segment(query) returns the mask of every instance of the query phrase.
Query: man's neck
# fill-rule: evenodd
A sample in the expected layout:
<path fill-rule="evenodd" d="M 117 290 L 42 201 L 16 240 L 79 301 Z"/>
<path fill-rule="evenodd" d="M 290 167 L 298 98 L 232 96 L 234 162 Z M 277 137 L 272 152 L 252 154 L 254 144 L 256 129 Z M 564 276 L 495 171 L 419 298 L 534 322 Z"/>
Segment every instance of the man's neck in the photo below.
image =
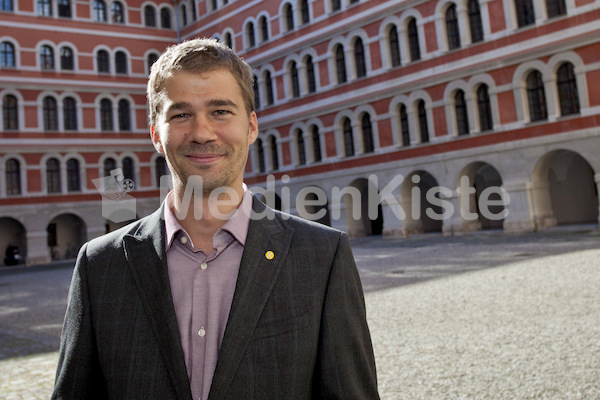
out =
<path fill-rule="evenodd" d="M 241 203 L 244 191 L 243 186 L 238 189 L 229 188 L 227 192 L 219 195 L 199 194 L 193 193 L 187 199 L 184 192 L 180 191 L 175 188 L 169 205 L 175 216 L 181 225 L 189 235 L 195 247 L 200 249 L 209 255 L 213 248 L 213 244 L 212 240 L 214 235 L 228 220 Z"/>

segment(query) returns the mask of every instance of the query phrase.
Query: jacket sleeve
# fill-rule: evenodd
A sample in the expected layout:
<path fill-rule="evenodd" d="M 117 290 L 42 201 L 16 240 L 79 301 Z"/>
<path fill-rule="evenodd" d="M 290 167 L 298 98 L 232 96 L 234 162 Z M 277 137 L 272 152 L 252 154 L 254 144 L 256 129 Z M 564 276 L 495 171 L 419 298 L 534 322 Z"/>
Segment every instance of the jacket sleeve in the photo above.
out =
<path fill-rule="evenodd" d="M 68 298 L 68 303 L 61 340 L 55 384 L 51 399 L 56 400 L 104 399 L 108 397 L 103 375 L 100 367 L 92 322 L 91 307 L 89 299 L 87 269 L 87 244 L 81 248 L 74 270 Z"/>
<path fill-rule="evenodd" d="M 316 390 L 320 399 L 361 400 L 372 400 L 379 399 L 377 388 L 376 369 L 371 339 L 366 320 L 366 312 L 362 287 L 347 235 L 341 232 L 335 257 L 331 267 L 324 302 L 321 324 L 319 351 L 315 380 Z"/>

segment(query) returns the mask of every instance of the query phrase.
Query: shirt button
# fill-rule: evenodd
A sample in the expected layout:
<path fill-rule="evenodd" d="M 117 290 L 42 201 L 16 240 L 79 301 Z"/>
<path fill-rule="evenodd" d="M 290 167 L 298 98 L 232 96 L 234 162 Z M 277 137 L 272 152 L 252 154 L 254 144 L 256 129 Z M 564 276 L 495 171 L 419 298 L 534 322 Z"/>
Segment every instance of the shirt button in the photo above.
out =
<path fill-rule="evenodd" d="M 183 238 L 182 236 L 180 240 L 181 242 L 181 243 L 185 245 L 188 241 L 187 237 L 183 236 Z"/>
<path fill-rule="evenodd" d="M 206 270 L 208 266 L 206 262 L 203 262 L 200 266 L 202 270 Z"/>
<path fill-rule="evenodd" d="M 205 329 L 203 327 L 197 332 L 198 336 L 202 338 L 205 337 L 206 333 Z"/>

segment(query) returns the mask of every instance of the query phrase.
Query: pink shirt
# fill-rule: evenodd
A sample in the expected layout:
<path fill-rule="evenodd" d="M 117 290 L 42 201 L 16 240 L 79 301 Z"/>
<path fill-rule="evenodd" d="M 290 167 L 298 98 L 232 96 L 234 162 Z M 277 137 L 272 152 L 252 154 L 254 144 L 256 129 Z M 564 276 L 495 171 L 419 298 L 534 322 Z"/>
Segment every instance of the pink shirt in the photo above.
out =
<path fill-rule="evenodd" d="M 231 218 L 213 236 L 213 251 L 207 255 L 202 251 L 194 247 L 190 237 L 177 220 L 171 208 L 172 204 L 171 193 L 167 196 L 167 204 L 165 208 L 166 246 L 169 279 L 175 308 L 179 331 L 193 398 L 195 400 L 207 400 L 235 289 L 239 268 L 248 230 L 252 200 L 250 192 L 244 186 L 244 193 L 241 204 Z"/>

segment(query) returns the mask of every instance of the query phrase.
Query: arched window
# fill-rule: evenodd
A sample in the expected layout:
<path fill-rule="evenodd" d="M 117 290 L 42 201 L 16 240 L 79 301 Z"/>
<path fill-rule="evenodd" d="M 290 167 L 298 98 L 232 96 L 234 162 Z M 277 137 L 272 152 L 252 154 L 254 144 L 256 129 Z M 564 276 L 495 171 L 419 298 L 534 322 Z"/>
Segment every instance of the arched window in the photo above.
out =
<path fill-rule="evenodd" d="M 119 24 L 125 23 L 125 16 L 124 7 L 122 3 L 118 1 L 114 1 L 111 5 L 111 19 L 113 23 L 121 23 Z"/>
<path fill-rule="evenodd" d="M 52 0 L 38 0 L 37 4 L 38 8 L 38 15 L 48 17 L 52 16 Z"/>
<path fill-rule="evenodd" d="M 363 147 L 363 154 L 372 153 L 374 150 L 373 132 L 372 125 L 370 115 L 366 112 L 361 119 L 361 124 Z"/>
<path fill-rule="evenodd" d="M 285 28 L 285 32 L 286 30 L 288 32 L 293 30 L 294 28 L 294 18 L 292 5 L 288 3 L 284 6 Z"/>
<path fill-rule="evenodd" d="M 105 177 L 110 176 L 111 176 L 111 171 L 115 170 L 117 168 L 116 166 L 116 162 L 114 158 L 109 157 L 104 160 L 103 165 L 103 169 L 104 175 Z"/>
<path fill-rule="evenodd" d="M 307 89 L 309 93 L 313 93 L 316 92 L 316 79 L 314 65 L 313 60 L 311 56 L 306 57 L 305 65 L 306 75 Z"/>
<path fill-rule="evenodd" d="M 246 34 L 247 44 L 250 49 L 256 45 L 254 29 L 254 25 L 252 22 L 248 22 L 246 26 Z"/>
<path fill-rule="evenodd" d="M 260 109 L 261 105 L 260 100 L 260 93 L 259 88 L 258 79 L 256 75 L 253 75 L 253 89 L 254 95 L 255 109 Z"/>
<path fill-rule="evenodd" d="M 483 40 L 483 28 L 481 16 L 480 6 L 478 0 L 469 0 L 467 6 L 468 10 L 469 24 L 470 29 L 471 41 L 473 43 L 479 42 Z"/>
<path fill-rule="evenodd" d="M 546 6 L 547 10 L 548 18 L 551 18 L 562 15 L 566 15 L 566 5 L 564 0 L 546 0 Z"/>
<path fill-rule="evenodd" d="M 54 131 L 58 130 L 58 116 L 57 103 L 55 98 L 48 96 L 43 99 L 43 118 L 44 130 L 49 131 Z"/>
<path fill-rule="evenodd" d="M 354 45 L 354 55 L 356 70 L 356 74 L 357 78 L 365 77 L 367 72 L 366 71 L 365 53 L 363 43 L 361 38 L 357 38 Z"/>
<path fill-rule="evenodd" d="M 40 49 L 40 65 L 41 69 L 46 70 L 50 70 L 54 69 L 54 54 L 53 50 L 50 46 L 46 45 L 42 45 Z"/>
<path fill-rule="evenodd" d="M 60 163 L 58 159 L 54 158 L 51 158 L 46 161 L 46 184 L 48 193 L 60 193 L 61 191 L 60 166 Z"/>
<path fill-rule="evenodd" d="M 345 118 L 343 124 L 343 130 L 344 152 L 345 157 L 354 156 L 354 146 L 353 131 L 350 119 Z"/>
<path fill-rule="evenodd" d="M 388 35 L 388 42 L 390 53 L 391 59 L 391 63 L 393 67 L 401 65 L 401 61 L 400 48 L 399 39 L 396 25 L 392 25 L 389 30 Z"/>
<path fill-rule="evenodd" d="M 302 23 L 307 25 L 310 21 L 310 17 L 309 6 L 308 0 L 302 0 L 301 3 L 301 13 Z"/>
<path fill-rule="evenodd" d="M 296 143 L 298 154 L 298 165 L 305 165 L 306 163 L 306 157 L 305 144 L 302 130 L 298 130 L 296 133 Z"/>
<path fill-rule="evenodd" d="M 18 102 L 16 97 L 12 95 L 7 95 L 2 99 L 3 119 L 3 126 L 4 130 L 18 130 Z"/>
<path fill-rule="evenodd" d="M 81 190 L 80 171 L 80 165 L 78 159 L 72 158 L 67 161 L 66 165 L 67 169 L 67 191 L 72 192 L 76 192 Z"/>
<path fill-rule="evenodd" d="M 411 61 L 415 61 L 421 59 L 420 51 L 419 38 L 416 20 L 415 18 L 411 18 L 407 25 L 407 29 L 409 46 Z"/>
<path fill-rule="evenodd" d="M 15 49 L 13 44 L 9 42 L 0 42 L 0 67 L 5 68 L 13 68 L 16 66 L 15 57 Z"/>
<path fill-rule="evenodd" d="M 557 71 L 557 88 L 559 99 L 561 115 L 565 115 L 576 114 L 580 112 L 579 98 L 575 73 L 573 64 L 567 62 L 560 66 Z"/>
<path fill-rule="evenodd" d="M 427 118 L 427 113 L 425 104 L 425 100 L 419 100 L 417 104 L 417 112 L 419 124 L 421 143 L 429 142 L 429 132 Z"/>
<path fill-rule="evenodd" d="M 272 170 L 278 170 L 279 168 L 278 155 L 278 151 L 276 139 L 274 136 L 270 136 L 268 140 L 271 154 Z"/>
<path fill-rule="evenodd" d="M 148 27 L 156 27 L 156 12 L 153 6 L 148 5 L 144 7 L 144 14 L 145 26 Z"/>
<path fill-rule="evenodd" d="M 517 16 L 517 22 L 519 27 L 530 25 L 535 23 L 535 16 L 533 4 L 533 0 L 515 0 L 515 9 Z"/>
<path fill-rule="evenodd" d="M 400 126 L 401 131 L 402 143 L 403 146 L 410 146 L 411 142 L 410 136 L 410 132 L 407 108 L 404 104 L 400 104 L 398 110 Z"/>
<path fill-rule="evenodd" d="M 13 1 L 11 0 L 0 0 L 0 11 L 10 12 L 13 11 Z"/>
<path fill-rule="evenodd" d="M 272 105 L 274 102 L 274 95 L 273 84 L 271 75 L 270 71 L 266 71 L 264 77 L 265 75 L 265 81 L 266 97 L 267 105 Z"/>
<path fill-rule="evenodd" d="M 297 67 L 296 62 L 292 61 L 290 64 L 290 80 L 292 92 L 292 96 L 295 98 L 300 97 L 300 85 L 298 71 Z"/>
<path fill-rule="evenodd" d="M 164 7 L 160 10 L 161 24 L 161 28 L 167 29 L 171 29 L 171 14 L 169 9 L 165 7 Z"/>
<path fill-rule="evenodd" d="M 455 113 L 456 117 L 457 131 L 459 135 L 465 135 L 469 133 L 469 126 L 467 108 L 464 91 L 458 90 L 454 97 L 454 101 Z"/>
<path fill-rule="evenodd" d="M 108 99 L 102 99 L 100 102 L 100 123 L 102 131 L 112 131 L 113 129 L 112 102 Z"/>
<path fill-rule="evenodd" d="M 162 156 L 160 156 L 155 159 L 155 177 L 156 187 L 160 187 L 162 177 L 169 174 L 168 172 L 167 165 L 165 158 Z"/>
<path fill-rule="evenodd" d="M 130 105 L 129 101 L 123 99 L 118 102 L 118 113 L 119 131 L 131 131 L 131 120 Z"/>
<path fill-rule="evenodd" d="M 16 195 L 21 194 L 21 185 L 20 162 L 16 159 L 12 158 L 7 160 L 5 166 L 6 192 L 7 195 Z"/>
<path fill-rule="evenodd" d="M 66 97 L 63 101 L 63 114 L 64 130 L 77 130 L 77 119 L 76 102 L 74 98 L 70 97 Z"/>
<path fill-rule="evenodd" d="M 127 57 L 126 53 L 122 51 L 118 51 L 115 55 L 115 69 L 116 73 L 123 74 L 127 74 L 128 72 Z"/>
<path fill-rule="evenodd" d="M 109 73 L 110 71 L 110 64 L 109 55 L 107 51 L 105 50 L 99 50 L 96 55 L 98 72 L 103 73 Z"/>
<path fill-rule="evenodd" d="M 196 21 L 197 19 L 197 15 L 196 0 L 191 0 L 190 3 L 190 10 L 192 17 L 192 21 Z"/>
<path fill-rule="evenodd" d="M 345 56 L 344 49 L 342 45 L 337 45 L 335 51 L 336 68 L 337 76 L 337 84 L 344 83 L 347 81 L 346 67 L 345 62 Z"/>
<path fill-rule="evenodd" d="M 58 16 L 60 17 L 67 18 L 71 18 L 71 4 L 70 0 L 58 0 Z"/>
<path fill-rule="evenodd" d="M 186 26 L 188 22 L 187 19 L 187 9 L 184 3 L 180 7 L 180 13 L 182 20 L 182 26 Z"/>
<path fill-rule="evenodd" d="M 135 164 L 132 158 L 130 157 L 125 157 L 122 161 L 122 167 L 123 175 L 124 179 L 128 179 L 135 183 Z"/>
<path fill-rule="evenodd" d="M 266 172 L 265 156 L 264 152 L 263 143 L 261 139 L 257 138 L 254 145 L 255 145 L 257 149 L 256 152 L 258 159 L 258 163 L 259 173 L 263 173 Z"/>
<path fill-rule="evenodd" d="M 151 72 L 151 68 L 153 64 L 157 61 L 159 57 L 157 54 L 153 53 L 152 53 L 147 56 L 148 74 Z"/>
<path fill-rule="evenodd" d="M 93 5 L 93 10 L 94 20 L 98 22 L 107 22 L 106 6 L 105 2 L 102 0 L 94 0 Z"/>
<path fill-rule="evenodd" d="M 493 129 L 493 123 L 492 116 L 491 107 L 488 89 L 488 85 L 482 84 L 477 88 L 477 106 L 479 118 L 480 129 L 483 133 L 483 131 L 487 131 Z"/>
<path fill-rule="evenodd" d="M 459 31 L 458 20 L 456 10 L 456 5 L 452 3 L 447 9 L 445 15 L 446 29 L 449 51 L 460 47 L 460 35 Z"/>
<path fill-rule="evenodd" d="M 60 60 L 61 70 L 73 70 L 74 68 L 74 58 L 72 49 L 68 47 L 65 46 L 60 49 Z"/>
<path fill-rule="evenodd" d="M 547 109 L 546 104 L 545 91 L 541 73 L 537 70 L 531 72 L 527 77 L 526 82 L 528 102 L 529 102 L 530 119 L 532 122 L 547 119 Z"/>
<path fill-rule="evenodd" d="M 341 0 L 331 0 L 331 6 L 332 12 L 338 11 L 341 10 Z"/>
<path fill-rule="evenodd" d="M 233 47 L 233 42 L 231 34 L 228 32 L 224 34 L 224 41 L 228 48 L 229 47 L 231 50 Z"/>
<path fill-rule="evenodd" d="M 268 22 L 266 17 L 262 15 L 259 19 L 259 27 L 261 34 L 260 40 L 263 42 L 267 41 L 269 38 Z"/>
<path fill-rule="evenodd" d="M 317 126 L 313 126 L 312 129 L 312 141 L 313 161 L 316 162 L 320 162 L 322 159 L 321 146 L 320 135 L 319 130 Z"/>

